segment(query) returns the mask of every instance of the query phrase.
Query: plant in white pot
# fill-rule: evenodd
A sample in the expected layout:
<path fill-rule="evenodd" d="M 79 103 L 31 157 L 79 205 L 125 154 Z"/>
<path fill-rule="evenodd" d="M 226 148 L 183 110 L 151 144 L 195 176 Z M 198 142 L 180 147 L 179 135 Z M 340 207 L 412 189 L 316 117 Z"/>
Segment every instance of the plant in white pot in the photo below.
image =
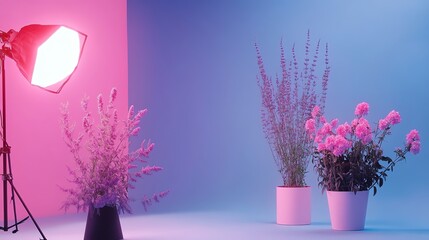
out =
<path fill-rule="evenodd" d="M 405 159 L 407 153 L 417 154 L 420 150 L 420 137 L 417 130 L 412 130 L 407 134 L 404 146 L 395 150 L 396 157 L 393 159 L 384 155 L 382 147 L 385 137 L 391 134 L 391 128 L 400 122 L 401 118 L 398 112 L 393 110 L 384 118 L 379 121 L 376 127 L 372 128 L 365 117 L 369 111 L 369 103 L 363 102 L 356 106 L 355 112 L 356 118 L 350 123 L 338 124 L 338 118 L 327 122 L 316 105 L 313 111 L 312 118 L 307 121 L 306 128 L 315 144 L 313 159 L 315 168 L 319 175 L 319 185 L 327 194 L 332 227 L 335 230 L 360 230 L 364 229 L 368 196 L 368 192 L 372 189 L 374 196 L 377 192 L 377 187 L 383 186 L 389 171 L 393 171 L 394 166 L 399 162 Z"/>
<path fill-rule="evenodd" d="M 139 148 L 133 151 L 129 151 L 130 137 L 138 135 L 140 129 L 139 124 L 147 109 L 141 110 L 135 113 L 133 105 L 129 109 L 128 116 L 124 121 L 120 121 L 118 111 L 114 105 L 117 95 L 117 91 L 114 87 L 111 91 L 109 101 L 105 102 L 101 94 L 97 98 L 98 114 L 94 117 L 88 107 L 88 97 L 82 98 L 81 105 L 84 115 L 82 119 L 82 132 L 75 136 L 75 124 L 71 123 L 68 103 L 62 105 L 61 112 L 61 123 L 64 139 L 73 157 L 75 165 L 68 168 L 71 178 L 69 179 L 71 186 L 62 188 L 69 196 L 62 206 L 66 210 L 73 206 L 78 210 L 88 211 L 88 216 L 84 240 L 90 240 L 94 239 L 115 240 L 123 239 L 118 213 L 131 213 L 129 191 L 134 188 L 134 184 L 139 178 L 162 170 L 160 166 L 148 165 L 148 157 L 154 146 L 150 141 L 143 140 Z M 157 202 L 168 194 L 168 190 L 155 194 L 150 197 L 144 196 L 142 202 L 145 209 L 153 202 Z"/>
<path fill-rule="evenodd" d="M 316 46 L 314 52 L 310 54 L 310 37 L 308 32 L 304 58 L 302 67 L 298 62 L 294 46 L 291 50 L 290 60 L 286 59 L 282 41 L 280 47 L 281 52 L 280 57 L 281 77 L 277 76 L 275 84 L 267 74 L 259 48 L 256 44 L 257 57 L 259 70 L 258 82 L 262 97 L 261 119 L 264 133 L 271 149 L 272 154 L 283 181 L 281 185 L 276 187 L 276 219 L 278 224 L 295 225 L 311 224 L 311 187 L 306 185 L 305 178 L 307 168 L 312 151 L 312 142 L 307 135 L 304 127 L 306 122 L 311 116 L 311 110 L 316 105 L 324 106 L 325 102 L 330 71 L 328 60 L 328 50 L 326 45 L 325 52 L 324 67 L 317 68 L 320 46 L 320 40 Z M 321 82 L 321 86 L 317 87 L 317 82 Z M 321 72 L 320 76 L 316 75 Z"/>

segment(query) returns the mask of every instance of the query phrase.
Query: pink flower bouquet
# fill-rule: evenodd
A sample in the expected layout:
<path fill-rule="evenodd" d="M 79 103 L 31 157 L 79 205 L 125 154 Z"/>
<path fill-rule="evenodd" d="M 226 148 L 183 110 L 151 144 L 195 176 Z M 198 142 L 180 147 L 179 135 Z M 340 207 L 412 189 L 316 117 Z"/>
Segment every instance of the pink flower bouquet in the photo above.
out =
<path fill-rule="evenodd" d="M 355 192 L 373 189 L 375 195 L 377 191 L 377 186 L 381 187 L 386 179 L 388 171 L 392 171 L 394 166 L 400 161 L 405 160 L 405 155 L 409 152 L 416 155 L 420 150 L 420 137 L 417 130 L 412 130 L 407 134 L 404 148 L 398 148 L 394 151 L 396 155 L 395 159 L 385 156 L 382 149 L 382 144 L 386 136 L 391 134 L 391 128 L 400 122 L 401 118 L 398 112 L 393 110 L 383 119 L 379 120 L 378 125 L 373 129 L 365 117 L 369 111 L 369 105 L 365 101 L 356 106 L 355 112 L 356 118 L 350 123 L 345 123 L 338 125 L 338 118 L 328 122 L 320 113 L 320 109 L 316 106 L 312 112 L 312 118 L 306 121 L 305 128 L 310 137 L 315 142 L 315 150 L 313 156 L 313 160 L 315 168 L 319 175 L 319 185 L 323 190 L 334 191 L 351 191 Z"/>

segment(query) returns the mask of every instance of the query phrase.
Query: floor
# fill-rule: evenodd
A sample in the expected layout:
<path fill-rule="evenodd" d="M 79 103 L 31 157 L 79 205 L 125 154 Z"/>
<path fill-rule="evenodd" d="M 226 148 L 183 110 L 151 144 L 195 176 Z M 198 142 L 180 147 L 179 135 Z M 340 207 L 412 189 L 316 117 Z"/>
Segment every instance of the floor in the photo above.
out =
<path fill-rule="evenodd" d="M 429 229 L 403 226 L 388 224 L 367 223 L 364 231 L 347 232 L 330 230 L 329 222 L 314 222 L 310 225 L 304 226 L 280 226 L 271 221 L 250 217 L 245 214 L 226 212 L 207 212 L 189 212 L 146 215 L 121 215 L 121 224 L 125 240 L 145 240 L 184 239 L 188 240 L 199 239 L 215 240 L 226 239 L 242 239 L 251 240 L 266 239 L 270 240 L 283 239 L 363 239 L 387 239 L 429 239 Z M 52 240 L 74 240 L 83 239 L 85 224 L 85 215 L 66 215 L 58 217 L 37 219 L 47 239 Z M 40 235 L 32 222 L 28 220 L 20 226 L 20 231 L 14 234 L 10 231 L 6 232 L 0 232 L 0 239 L 40 240 Z"/>

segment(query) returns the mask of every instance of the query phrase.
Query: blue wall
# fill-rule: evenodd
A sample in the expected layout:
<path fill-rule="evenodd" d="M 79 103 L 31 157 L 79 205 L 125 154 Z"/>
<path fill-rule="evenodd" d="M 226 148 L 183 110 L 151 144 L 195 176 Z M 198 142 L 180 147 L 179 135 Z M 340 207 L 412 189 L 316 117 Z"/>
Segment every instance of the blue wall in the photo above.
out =
<path fill-rule="evenodd" d="M 313 43 L 320 39 L 322 43 L 329 43 L 329 56 L 332 69 L 328 93 L 327 118 L 339 117 L 340 122 L 351 121 L 355 105 L 363 100 L 371 103 L 370 120 L 376 122 L 394 108 L 402 114 L 402 123 L 395 127 L 385 147 L 388 152 L 403 144 L 405 133 L 416 127 L 421 133 L 423 148 L 420 154 L 400 163 L 376 197 L 371 197 L 367 216 L 370 221 L 386 220 L 407 221 L 414 218 L 427 225 L 429 193 L 427 168 L 429 169 L 427 142 L 429 129 L 426 123 L 429 94 L 429 2 L 425 1 L 276 1 L 249 0 L 219 1 L 184 0 L 180 1 L 152 0 L 128 0 L 129 78 L 129 103 L 141 108 L 148 107 L 149 113 L 143 122 L 142 137 L 151 138 L 157 145 L 150 159 L 165 167 L 165 172 L 143 179 L 144 193 L 170 188 L 172 194 L 160 204 L 153 207 L 150 212 L 181 211 L 208 209 L 236 209 L 254 213 L 270 221 L 275 220 L 275 188 L 281 181 L 262 131 L 260 119 L 260 95 L 256 80 L 257 70 L 254 42 L 259 43 L 270 75 L 279 71 L 279 41 L 283 36 L 287 49 L 294 43 L 298 49 L 303 50 L 307 29 L 311 30 Z M 316 175 L 310 165 L 307 183 L 313 186 L 313 221 L 325 221 L 329 219 L 326 198 L 317 187 Z M 136 213 L 142 209 L 136 203 Z M 142 194 L 133 192 L 136 197 Z"/>

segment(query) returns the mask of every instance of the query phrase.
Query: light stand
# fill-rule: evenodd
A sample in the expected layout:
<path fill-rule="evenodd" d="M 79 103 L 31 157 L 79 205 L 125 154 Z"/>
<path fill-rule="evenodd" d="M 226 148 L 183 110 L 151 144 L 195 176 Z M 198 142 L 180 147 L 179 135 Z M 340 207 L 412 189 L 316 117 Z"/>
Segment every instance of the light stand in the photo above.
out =
<path fill-rule="evenodd" d="M 1 64 L 2 86 L 2 139 L 3 144 L 1 149 L 0 147 L 0 154 L 3 155 L 3 171 L 2 175 L 3 189 L 3 194 L 4 226 L 0 226 L 1 230 L 7 231 L 11 228 L 16 228 L 11 232 L 15 233 L 18 232 L 18 225 L 22 223 L 30 217 L 42 237 L 43 240 L 47 240 L 47 239 L 28 208 L 13 183 L 12 169 L 11 164 L 10 156 L 11 148 L 7 143 L 6 126 L 6 93 L 5 89 L 6 85 L 5 68 L 4 59 L 5 61 L 5 56 L 4 51 L 0 51 Z M 25 218 L 18 222 L 17 219 L 15 196 L 16 195 L 25 209 L 29 216 Z M 13 207 L 14 217 L 15 223 L 9 226 L 8 223 L 8 183 L 11 187 L 11 199 Z"/>
<path fill-rule="evenodd" d="M 0 31 L 0 42 L 1 46 L 0 51 L 2 91 L 1 130 L 0 136 L 2 143 L 0 149 L 0 153 L 3 157 L 1 179 L 3 186 L 3 195 L 4 225 L 0 226 L 0 230 L 7 231 L 14 227 L 13 233 L 18 232 L 18 225 L 30 218 L 41 235 L 41 240 L 47 240 L 47 239 L 19 193 L 13 182 L 12 168 L 10 155 L 11 149 L 7 142 L 6 105 L 6 90 L 5 57 L 7 56 L 15 61 L 21 72 L 30 83 L 50 92 L 58 94 L 75 70 L 79 61 L 82 50 L 86 40 L 86 35 L 66 27 L 55 25 L 29 25 L 24 27 L 18 32 L 11 30 L 7 32 Z M 17 196 L 28 215 L 28 216 L 18 222 L 17 216 L 15 196 Z M 11 186 L 11 199 L 14 217 L 14 224 L 9 225 L 8 218 L 8 186 Z M 61 61 L 66 58 L 65 62 Z"/>

